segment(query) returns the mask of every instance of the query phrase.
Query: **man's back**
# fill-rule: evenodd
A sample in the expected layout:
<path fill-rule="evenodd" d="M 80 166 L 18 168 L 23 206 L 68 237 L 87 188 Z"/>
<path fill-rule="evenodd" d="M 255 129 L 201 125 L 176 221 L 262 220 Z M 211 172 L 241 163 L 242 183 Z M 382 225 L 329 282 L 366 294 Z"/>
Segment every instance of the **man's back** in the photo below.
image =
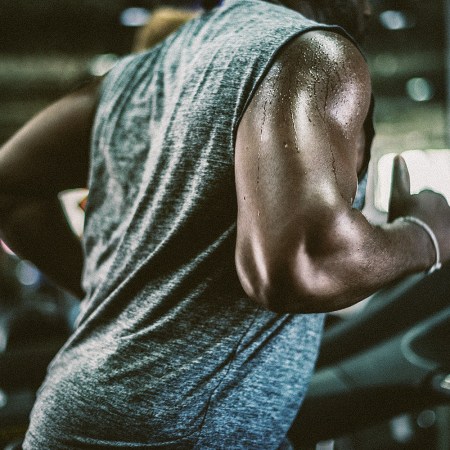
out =
<path fill-rule="evenodd" d="M 92 197 L 88 213 L 85 242 L 87 260 L 84 283 L 87 293 L 77 331 L 50 366 L 48 378 L 39 394 L 24 447 L 28 449 L 119 448 L 285 448 L 284 436 L 301 402 L 315 360 L 322 316 L 298 314 L 346 307 L 407 274 L 437 269 L 450 258 L 450 208 L 443 197 L 428 190 L 411 196 L 407 166 L 400 157 L 395 160 L 388 224 L 374 226 L 352 205 L 363 166 L 364 123 L 370 107 L 370 75 L 360 52 L 345 38 L 329 31 L 312 32 L 293 38 L 316 24 L 272 3 L 281 2 L 302 13 L 336 23 L 331 10 L 320 6 L 318 0 L 225 0 L 225 6 L 193 23 L 153 52 L 116 67 L 103 86 L 90 161 L 92 119 L 97 107 L 97 86 L 81 89 L 46 108 L 3 145 L 0 154 L 0 233 L 10 247 L 64 287 L 82 298 L 80 282 L 84 259 L 80 243 L 70 229 L 57 197 L 62 190 L 85 186 L 90 162 Z M 367 0 L 350 0 L 342 2 L 361 19 L 368 15 Z M 141 184 L 135 195 L 128 195 L 125 174 Z M 232 191 L 235 169 L 237 220 L 235 225 L 236 204 L 220 194 Z M 159 75 L 161 83 L 149 89 Z"/>
<path fill-rule="evenodd" d="M 322 315 L 278 315 L 256 305 L 245 296 L 236 274 L 234 258 L 237 209 L 234 176 L 234 141 L 239 119 L 278 50 L 287 41 L 316 24 L 287 9 L 257 1 L 235 1 L 196 20 L 154 50 L 118 63 L 103 84 L 93 135 L 90 193 L 84 237 L 86 258 L 83 286 L 87 293 L 76 333 L 53 363 L 46 384 L 35 409 L 28 444 L 36 437 L 42 447 L 70 448 L 74 441 L 92 447 L 121 442 L 124 449 L 128 445 L 215 448 L 278 448 L 297 412 L 315 361 L 322 324 Z"/>

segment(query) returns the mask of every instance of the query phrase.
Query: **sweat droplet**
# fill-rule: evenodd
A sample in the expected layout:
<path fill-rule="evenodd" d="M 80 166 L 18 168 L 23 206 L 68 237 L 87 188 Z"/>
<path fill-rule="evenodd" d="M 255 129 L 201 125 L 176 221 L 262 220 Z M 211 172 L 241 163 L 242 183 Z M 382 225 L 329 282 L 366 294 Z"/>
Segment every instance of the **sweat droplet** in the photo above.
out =
<path fill-rule="evenodd" d="M 286 148 L 288 148 L 288 144 L 286 142 L 284 146 Z"/>

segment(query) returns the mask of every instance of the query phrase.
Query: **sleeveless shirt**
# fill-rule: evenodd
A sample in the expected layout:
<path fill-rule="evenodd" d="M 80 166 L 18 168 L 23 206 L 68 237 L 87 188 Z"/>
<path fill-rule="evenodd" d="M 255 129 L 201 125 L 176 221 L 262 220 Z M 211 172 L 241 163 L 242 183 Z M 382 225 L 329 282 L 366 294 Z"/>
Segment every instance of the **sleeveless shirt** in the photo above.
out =
<path fill-rule="evenodd" d="M 33 410 L 24 448 L 52 450 L 109 448 L 232 449 L 266 449 L 289 448 L 285 436 L 300 407 L 315 364 L 323 323 L 323 314 L 278 314 L 265 310 L 248 299 L 239 284 L 234 261 L 237 206 L 234 175 L 234 143 L 239 120 L 278 51 L 287 41 L 308 30 L 325 27 L 281 6 L 258 0 L 226 0 L 223 5 L 188 23 L 151 51 L 125 58 L 114 67 L 104 80 L 93 130 L 89 193 L 84 235 L 86 261 L 83 278 L 86 293 L 75 332 L 51 364 Z"/>

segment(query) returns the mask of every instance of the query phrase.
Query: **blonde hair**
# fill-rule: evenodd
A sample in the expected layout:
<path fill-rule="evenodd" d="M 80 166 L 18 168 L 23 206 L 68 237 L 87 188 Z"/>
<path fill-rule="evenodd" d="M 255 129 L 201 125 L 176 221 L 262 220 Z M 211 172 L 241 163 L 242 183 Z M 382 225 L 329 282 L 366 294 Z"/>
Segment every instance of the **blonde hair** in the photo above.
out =
<path fill-rule="evenodd" d="M 153 11 L 148 22 L 136 33 L 132 50 L 135 52 L 140 52 L 152 47 L 164 39 L 181 26 L 198 15 L 198 13 L 192 11 L 168 7 L 164 8 L 159 8 Z"/>

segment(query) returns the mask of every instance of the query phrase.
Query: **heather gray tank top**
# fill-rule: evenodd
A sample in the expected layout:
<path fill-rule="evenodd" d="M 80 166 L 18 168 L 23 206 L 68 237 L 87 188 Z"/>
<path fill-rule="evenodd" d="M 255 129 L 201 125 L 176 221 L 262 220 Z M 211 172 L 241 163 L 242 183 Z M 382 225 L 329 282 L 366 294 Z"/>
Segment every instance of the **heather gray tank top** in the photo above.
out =
<path fill-rule="evenodd" d="M 271 449 L 288 448 L 284 438 L 301 404 L 315 362 L 322 328 L 323 315 L 279 315 L 260 308 L 246 297 L 238 281 L 234 261 L 236 214 L 234 171 L 234 138 L 241 115 L 278 50 L 294 36 L 319 25 L 288 9 L 258 0 L 228 0 L 222 6 L 194 20 L 153 50 L 120 61 L 105 79 L 93 130 L 90 187 L 84 237 L 86 260 L 83 282 L 86 293 L 75 333 L 53 361 L 33 411 L 25 449 L 63 450 L 68 449 L 125 448 Z"/>

